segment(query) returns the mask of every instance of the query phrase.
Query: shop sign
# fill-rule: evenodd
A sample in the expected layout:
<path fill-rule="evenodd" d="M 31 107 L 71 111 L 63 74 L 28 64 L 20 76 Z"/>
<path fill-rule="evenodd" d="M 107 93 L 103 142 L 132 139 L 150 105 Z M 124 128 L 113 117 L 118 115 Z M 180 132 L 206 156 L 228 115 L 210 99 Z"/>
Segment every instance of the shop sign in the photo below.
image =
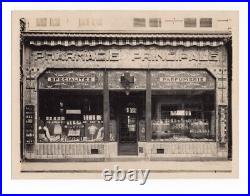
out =
<path fill-rule="evenodd" d="M 166 49 L 164 51 L 160 49 L 156 50 L 150 50 L 152 49 L 147 50 L 137 49 L 139 50 L 132 49 L 128 51 L 126 50 L 118 50 L 114 49 L 108 50 L 102 50 L 98 50 L 90 51 L 89 50 L 81 51 L 39 51 L 34 51 L 32 54 L 34 61 L 44 60 L 45 61 L 74 61 L 89 62 L 104 61 L 108 62 L 117 61 L 133 61 L 138 62 L 142 61 L 147 62 L 151 62 L 149 61 L 155 62 L 160 61 L 164 62 L 173 61 L 219 61 L 220 57 L 220 53 L 217 51 L 199 50 L 194 50 L 192 51 L 184 49 L 181 50 L 179 49 L 172 50 Z"/>
<path fill-rule="evenodd" d="M 25 132 L 25 143 L 26 145 L 30 145 L 34 144 L 35 140 L 34 131 L 34 117 L 35 113 L 34 109 L 34 105 L 25 105 L 24 112 L 24 116 Z"/>
<path fill-rule="evenodd" d="M 160 77 L 160 82 L 178 83 L 193 82 L 206 82 L 206 77 Z"/>
<path fill-rule="evenodd" d="M 102 68 L 106 67 L 113 68 L 133 68 L 137 67 L 150 68 L 150 67 L 154 68 L 157 66 L 165 67 L 170 66 L 193 66 L 199 64 L 199 66 L 217 65 L 221 64 L 223 51 L 219 48 L 209 48 L 205 47 L 201 48 L 187 47 L 151 47 L 145 48 L 139 47 L 135 48 L 131 47 L 119 47 L 108 49 L 104 47 L 90 47 L 92 48 L 85 47 L 85 50 L 76 49 L 70 50 L 46 50 L 32 51 L 31 56 L 31 63 L 35 66 L 41 66 L 41 64 L 51 64 L 54 66 L 67 67 L 71 66 L 78 67 L 87 67 Z"/>
<path fill-rule="evenodd" d="M 219 140 L 221 144 L 225 144 L 226 143 L 228 138 L 227 137 L 227 117 L 228 113 L 227 112 L 227 106 L 219 106 L 219 131 L 220 129 L 219 136 Z"/>
<path fill-rule="evenodd" d="M 173 70 L 169 71 L 151 71 L 151 75 L 152 89 L 175 89 L 173 90 L 182 89 L 214 89 L 215 87 L 215 79 L 206 71 L 189 70 L 181 71 L 176 70 Z"/>
<path fill-rule="evenodd" d="M 47 70 L 39 79 L 39 89 L 44 89 L 42 88 L 49 89 L 66 89 L 70 88 L 77 89 L 89 89 L 87 88 L 96 89 L 102 89 L 103 87 L 103 72 L 99 71 L 86 71 L 88 70 L 83 71 L 75 70 L 76 71 L 56 70 Z"/>
<path fill-rule="evenodd" d="M 44 60 L 45 61 L 78 61 L 82 62 L 95 61 L 119 61 L 120 53 L 120 51 L 118 50 L 101 50 L 91 51 L 79 50 L 81 51 L 76 50 L 74 51 L 34 51 L 32 54 L 34 61 Z"/>
<path fill-rule="evenodd" d="M 95 82 L 95 76 L 91 76 L 93 77 L 48 77 L 48 82 L 80 82 L 84 83 L 91 82 Z"/>
<path fill-rule="evenodd" d="M 170 111 L 170 115 L 173 116 L 191 116 L 191 111 L 185 110 L 177 110 L 175 111 Z"/>
<path fill-rule="evenodd" d="M 144 71 L 109 71 L 108 73 L 109 89 L 123 89 L 127 90 L 140 89 L 146 89 L 146 72 Z"/>

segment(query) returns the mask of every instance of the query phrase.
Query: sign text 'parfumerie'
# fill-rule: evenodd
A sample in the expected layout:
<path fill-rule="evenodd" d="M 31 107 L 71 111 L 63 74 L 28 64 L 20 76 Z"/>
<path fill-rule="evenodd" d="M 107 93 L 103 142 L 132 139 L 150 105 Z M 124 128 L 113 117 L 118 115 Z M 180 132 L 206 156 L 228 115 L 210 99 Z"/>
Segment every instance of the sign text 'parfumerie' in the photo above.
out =
<path fill-rule="evenodd" d="M 178 83 L 185 82 L 206 82 L 206 77 L 160 77 L 160 82 L 175 82 L 173 83 L 180 82 Z"/>

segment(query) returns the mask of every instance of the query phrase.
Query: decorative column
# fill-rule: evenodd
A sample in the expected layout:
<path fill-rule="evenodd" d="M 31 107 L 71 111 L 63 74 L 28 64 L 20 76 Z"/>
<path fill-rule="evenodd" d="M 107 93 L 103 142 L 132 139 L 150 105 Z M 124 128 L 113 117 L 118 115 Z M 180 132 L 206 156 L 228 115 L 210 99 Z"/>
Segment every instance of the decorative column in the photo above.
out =
<path fill-rule="evenodd" d="M 105 69 L 103 76 L 103 111 L 104 119 L 103 117 L 104 129 L 104 141 L 109 141 L 109 130 L 110 114 L 110 110 L 109 97 L 108 80 L 108 74 L 106 70 Z"/>
<path fill-rule="evenodd" d="M 151 74 L 149 70 L 147 71 L 146 80 L 146 142 L 151 141 L 152 130 L 151 123 Z"/>

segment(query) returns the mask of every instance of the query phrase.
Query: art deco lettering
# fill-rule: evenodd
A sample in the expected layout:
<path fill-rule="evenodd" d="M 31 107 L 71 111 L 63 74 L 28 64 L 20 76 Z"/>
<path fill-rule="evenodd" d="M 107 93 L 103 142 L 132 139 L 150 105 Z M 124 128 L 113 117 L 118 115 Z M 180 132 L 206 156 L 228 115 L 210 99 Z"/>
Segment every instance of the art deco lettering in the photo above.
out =
<path fill-rule="evenodd" d="M 24 110 L 25 116 L 25 141 L 26 145 L 30 145 L 34 144 L 35 140 L 34 129 L 34 118 L 35 112 L 34 105 L 26 105 L 25 108 L 25 112 Z"/>
<path fill-rule="evenodd" d="M 185 71 L 176 71 L 172 70 L 174 71 L 151 71 L 152 81 L 152 89 L 214 89 L 215 87 L 215 81 L 209 73 L 205 71 L 191 71 L 193 70 Z"/>
<path fill-rule="evenodd" d="M 39 87 L 40 89 L 45 88 L 71 88 L 75 89 L 88 88 L 102 89 L 103 87 L 103 73 L 100 71 L 77 71 L 71 72 L 73 71 L 59 70 L 48 70 L 43 74 L 39 80 Z"/>
<path fill-rule="evenodd" d="M 127 51 L 125 50 L 112 49 L 108 50 L 103 50 L 99 49 L 90 51 L 85 50 L 83 51 L 79 50 L 75 50 L 71 52 L 65 51 L 33 51 L 32 56 L 34 61 L 61 61 L 84 62 L 106 62 L 119 61 L 142 62 L 169 62 L 173 61 L 178 62 L 183 62 L 187 61 L 191 62 L 197 61 L 204 62 L 202 61 L 209 62 L 218 62 L 220 59 L 220 52 L 216 51 L 200 50 L 201 51 L 193 50 L 195 51 L 185 49 L 181 49 L 175 50 L 166 49 L 162 50 L 155 50 L 149 49 L 151 50 L 132 49 Z"/>
<path fill-rule="evenodd" d="M 48 82 L 81 82 L 85 83 L 90 82 L 95 82 L 96 78 L 93 76 L 91 77 L 48 77 Z"/>
<path fill-rule="evenodd" d="M 162 51 L 138 52 L 134 52 L 133 55 L 132 61 L 160 61 L 164 62 L 171 61 L 219 61 L 219 53 L 217 52 L 211 53 L 207 51 L 203 51 L 199 53 L 193 53 L 189 51 L 184 51 L 180 52 L 174 51 L 169 51 L 167 50 L 163 52 Z"/>
<path fill-rule="evenodd" d="M 46 51 L 34 51 L 33 54 L 34 61 L 42 60 L 49 61 L 119 61 L 119 56 L 120 54 L 118 50 L 113 50 L 101 51 L 97 50 L 99 51 L 76 51 L 72 52 L 64 51 L 52 51 L 54 52 Z"/>
<path fill-rule="evenodd" d="M 160 81 L 163 82 L 172 82 L 176 83 L 177 81 L 177 83 L 188 82 L 206 82 L 206 77 L 160 77 Z"/>

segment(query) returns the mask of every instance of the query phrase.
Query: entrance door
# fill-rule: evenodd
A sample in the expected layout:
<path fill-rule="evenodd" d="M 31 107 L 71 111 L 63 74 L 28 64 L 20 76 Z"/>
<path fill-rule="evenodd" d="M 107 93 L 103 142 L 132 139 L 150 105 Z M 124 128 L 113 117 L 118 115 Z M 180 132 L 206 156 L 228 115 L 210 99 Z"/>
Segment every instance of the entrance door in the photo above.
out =
<path fill-rule="evenodd" d="M 119 117 L 119 133 L 118 154 L 121 155 L 137 155 L 138 153 L 138 146 L 137 142 L 138 134 L 138 109 L 135 103 L 134 102 L 130 102 L 129 98 L 125 100 L 124 100 L 122 104 L 121 105 Z"/>

